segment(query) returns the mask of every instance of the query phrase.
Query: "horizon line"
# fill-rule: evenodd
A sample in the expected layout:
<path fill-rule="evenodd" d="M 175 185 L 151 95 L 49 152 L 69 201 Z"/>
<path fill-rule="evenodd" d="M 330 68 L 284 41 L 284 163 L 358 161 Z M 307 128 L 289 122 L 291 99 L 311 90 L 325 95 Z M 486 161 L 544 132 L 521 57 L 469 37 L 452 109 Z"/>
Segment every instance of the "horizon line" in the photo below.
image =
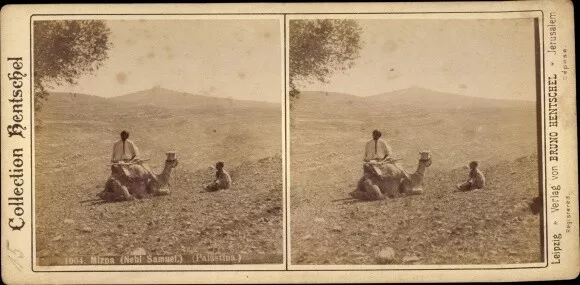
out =
<path fill-rule="evenodd" d="M 145 91 L 157 89 L 165 89 L 165 90 L 177 93 L 186 94 L 192 96 L 199 96 L 203 97 L 221 99 L 241 101 L 257 102 L 264 103 L 281 104 L 282 100 L 278 101 L 274 101 L 246 99 L 229 97 L 217 96 L 205 95 L 183 91 L 176 90 L 167 88 L 160 86 L 155 86 L 148 88 L 123 94 L 115 95 L 108 97 L 93 94 L 78 92 L 63 91 L 57 90 L 49 91 L 49 93 L 57 93 L 78 94 L 90 96 L 93 96 L 105 99 L 113 99 Z"/>
<path fill-rule="evenodd" d="M 525 99 L 503 98 L 494 98 L 477 96 L 469 95 L 454 93 L 427 88 L 419 86 L 414 85 L 406 88 L 395 89 L 385 92 L 368 95 L 358 95 L 350 93 L 334 91 L 322 90 L 302 90 L 299 92 L 310 92 L 333 93 L 338 93 L 342 94 L 349 95 L 361 98 L 367 98 L 375 96 L 383 95 L 391 93 L 413 89 L 421 89 L 429 91 L 459 96 L 475 98 L 480 99 L 499 100 L 518 101 L 533 102 L 537 102 L 537 99 L 531 100 Z"/>

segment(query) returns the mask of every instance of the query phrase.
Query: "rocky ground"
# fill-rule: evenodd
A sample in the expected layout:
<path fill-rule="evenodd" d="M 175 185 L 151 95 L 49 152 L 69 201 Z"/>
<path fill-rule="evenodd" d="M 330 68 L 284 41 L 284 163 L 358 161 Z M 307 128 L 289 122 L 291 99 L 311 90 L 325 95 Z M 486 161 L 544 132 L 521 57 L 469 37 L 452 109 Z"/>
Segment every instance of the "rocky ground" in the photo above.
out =
<path fill-rule="evenodd" d="M 381 201 L 363 202 L 348 198 L 348 188 L 328 192 L 324 207 L 309 207 L 314 201 L 293 196 L 292 203 L 294 210 L 292 229 L 292 258 L 295 263 L 302 264 L 494 264 L 531 263 L 540 261 L 540 216 L 532 214 L 528 204 L 538 194 L 537 161 L 535 156 L 527 156 L 513 161 L 485 167 L 481 170 L 487 175 L 488 183 L 486 189 L 463 192 L 459 192 L 454 189 L 455 184 L 466 179 L 468 171 L 466 167 L 447 172 L 427 170 L 423 195 L 398 197 Z M 350 186 L 354 189 L 354 181 Z"/>
<path fill-rule="evenodd" d="M 531 213 L 527 203 L 539 194 L 536 115 L 534 102 L 495 100 L 448 94 L 414 88 L 399 94 L 388 94 L 379 98 L 359 97 L 347 94 L 316 92 L 305 92 L 296 100 L 291 114 L 292 122 L 291 132 L 290 203 L 291 258 L 293 264 L 502 264 L 541 262 L 542 249 L 540 217 Z M 418 151 L 431 151 L 432 165 L 425 171 L 424 184 L 425 194 L 370 202 L 352 200 L 348 193 L 353 190 L 362 174 L 362 162 L 365 142 L 370 139 L 373 129 L 379 129 L 393 150 L 393 154 L 408 171 L 412 172 L 416 169 L 419 157 Z M 489 184 L 482 191 L 455 192 L 455 185 L 466 180 L 469 172 L 466 165 L 472 160 L 478 160 Z"/>
<path fill-rule="evenodd" d="M 202 191 L 200 186 L 212 179 L 212 170 L 189 172 L 176 167 L 171 187 L 172 195 L 125 202 L 108 203 L 95 199 L 95 194 L 101 190 L 101 185 L 93 187 L 92 191 L 76 192 L 64 185 L 59 189 L 63 195 L 51 196 L 37 195 L 37 202 L 47 206 L 37 210 L 37 241 L 38 257 L 103 255 L 116 256 L 136 252 L 159 255 L 181 254 L 185 255 L 200 252 L 227 253 L 240 254 L 254 262 L 273 263 L 282 263 L 282 208 L 281 161 L 280 156 L 242 165 L 230 170 L 234 183 L 231 189 L 211 193 Z"/>
<path fill-rule="evenodd" d="M 45 258 L 60 256 L 117 255 L 132 253 L 160 255 L 201 253 L 242 254 L 242 263 L 281 263 L 283 247 L 283 202 L 280 118 L 279 105 L 269 104 L 253 109 L 230 109 L 208 110 L 191 105 L 178 109 L 118 103 L 111 99 L 79 94 L 52 94 L 36 115 L 35 142 L 35 230 L 37 258 Z M 130 137 L 140 149 L 142 158 L 149 159 L 148 163 L 154 172 L 161 173 L 166 151 L 176 151 L 179 164 L 171 173 L 171 195 L 128 202 L 104 203 L 96 199 L 110 173 L 109 163 L 111 147 L 123 129 L 130 131 Z M 233 188 L 212 193 L 203 192 L 201 186 L 214 178 L 215 172 L 209 167 L 222 160 L 233 178 Z"/>

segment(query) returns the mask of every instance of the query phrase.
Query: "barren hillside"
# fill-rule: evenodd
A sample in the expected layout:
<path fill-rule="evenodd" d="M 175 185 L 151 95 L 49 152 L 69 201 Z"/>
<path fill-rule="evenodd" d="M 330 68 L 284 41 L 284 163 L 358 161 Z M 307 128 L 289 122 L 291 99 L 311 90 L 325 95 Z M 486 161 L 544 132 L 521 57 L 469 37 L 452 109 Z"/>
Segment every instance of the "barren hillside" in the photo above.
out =
<path fill-rule="evenodd" d="M 416 88 L 375 97 L 334 96 L 320 92 L 303 92 L 292 111 L 293 123 L 291 130 L 291 208 L 292 260 L 299 264 L 378 264 L 377 253 L 386 248 L 393 248 L 397 254 L 394 263 L 434 264 L 513 263 L 540 262 L 540 219 L 527 209 L 527 201 L 538 195 L 537 138 L 535 105 L 531 102 L 482 99 L 435 92 Z M 353 190 L 362 173 L 362 160 L 364 144 L 370 138 L 373 129 L 381 130 L 394 151 L 394 156 L 402 158 L 401 162 L 411 173 L 417 165 L 418 150 L 431 150 L 433 165 L 427 169 L 424 182 L 425 194 L 421 196 L 403 197 L 374 202 L 360 202 L 350 199 L 348 193 Z M 471 159 L 480 161 L 481 169 L 488 177 L 488 186 L 485 190 L 463 193 L 454 192 L 454 185 L 465 180 L 468 174 L 467 164 Z"/>
<path fill-rule="evenodd" d="M 278 263 L 282 261 L 282 204 L 281 117 L 279 104 L 257 103 L 251 108 L 233 101 L 236 111 L 204 109 L 181 102 L 181 109 L 135 103 L 80 94 L 52 94 L 36 118 L 41 123 L 35 134 L 35 153 L 36 169 L 35 186 L 37 254 L 40 258 L 53 256 L 123 254 L 142 248 L 149 254 L 190 254 L 194 252 L 241 253 L 245 262 Z M 120 130 L 127 130 L 154 171 L 161 172 L 166 150 L 176 150 L 179 163 L 172 173 L 170 196 L 118 203 L 100 203 L 94 194 L 102 190 L 110 171 L 109 163 L 112 144 L 118 139 Z M 201 185 L 212 180 L 214 175 L 210 167 L 219 160 L 224 161 L 234 180 L 233 189 L 214 193 L 201 193 Z"/>

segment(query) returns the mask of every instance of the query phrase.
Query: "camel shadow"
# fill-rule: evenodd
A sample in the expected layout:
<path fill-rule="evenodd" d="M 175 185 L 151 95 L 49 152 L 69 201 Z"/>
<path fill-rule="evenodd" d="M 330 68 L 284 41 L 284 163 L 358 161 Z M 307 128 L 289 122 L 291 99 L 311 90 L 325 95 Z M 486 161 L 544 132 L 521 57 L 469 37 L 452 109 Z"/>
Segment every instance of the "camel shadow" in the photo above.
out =
<path fill-rule="evenodd" d="M 358 199 L 351 197 L 345 197 L 347 198 L 342 198 L 331 200 L 331 202 L 342 202 L 341 205 L 347 205 L 359 203 L 366 202 L 373 202 L 370 200 L 364 200 Z"/>
<path fill-rule="evenodd" d="M 350 205 L 359 203 L 372 202 L 374 201 L 370 200 L 363 200 L 352 198 L 347 199 L 349 200 L 345 200 L 340 204 L 345 205 Z"/>
<path fill-rule="evenodd" d="M 99 201 L 103 201 L 99 198 L 90 198 L 92 199 L 83 200 L 78 203 L 82 203 L 80 204 L 86 203 Z"/>
<path fill-rule="evenodd" d="M 484 189 L 467 189 L 465 190 L 455 189 L 451 192 L 456 193 L 471 193 L 480 191 L 484 191 Z"/>
<path fill-rule="evenodd" d="M 81 204 L 85 204 L 85 203 L 91 206 L 106 204 L 114 203 L 127 202 L 123 200 L 105 200 L 98 198 L 92 198 L 94 199 L 89 199 L 78 202 Z"/>
<path fill-rule="evenodd" d="M 345 197 L 347 198 L 342 198 L 331 200 L 331 202 L 338 202 L 342 201 L 351 200 L 355 198 L 349 197 Z"/>

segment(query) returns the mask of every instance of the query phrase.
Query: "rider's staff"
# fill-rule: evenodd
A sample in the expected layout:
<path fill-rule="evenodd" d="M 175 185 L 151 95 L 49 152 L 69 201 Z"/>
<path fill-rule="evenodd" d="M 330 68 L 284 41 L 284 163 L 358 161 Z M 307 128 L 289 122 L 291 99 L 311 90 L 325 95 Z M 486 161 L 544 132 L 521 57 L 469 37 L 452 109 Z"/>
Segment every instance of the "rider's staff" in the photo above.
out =
<path fill-rule="evenodd" d="M 118 165 L 127 165 L 138 164 L 142 162 L 148 161 L 151 159 L 137 159 L 139 160 L 135 160 L 127 162 L 122 161 L 110 164 L 107 164 L 107 166 Z"/>

